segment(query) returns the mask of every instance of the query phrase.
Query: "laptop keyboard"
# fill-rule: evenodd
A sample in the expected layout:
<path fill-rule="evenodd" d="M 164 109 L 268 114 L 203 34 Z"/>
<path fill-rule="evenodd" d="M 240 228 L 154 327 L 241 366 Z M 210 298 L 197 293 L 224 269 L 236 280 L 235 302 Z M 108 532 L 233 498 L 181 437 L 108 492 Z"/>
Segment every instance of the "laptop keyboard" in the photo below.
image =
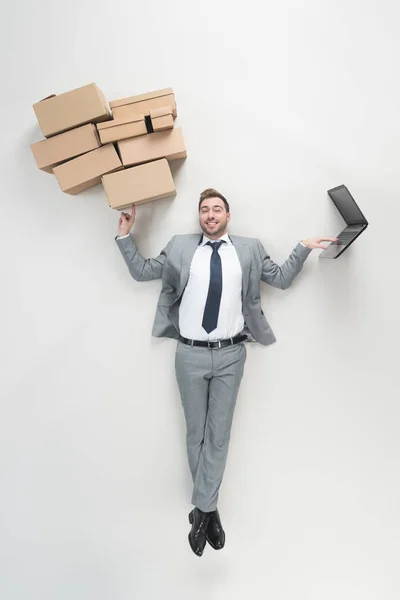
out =
<path fill-rule="evenodd" d="M 338 236 L 338 242 L 334 242 L 335 245 L 347 245 L 349 242 L 353 240 L 356 235 L 353 231 L 352 233 L 343 233 Z"/>

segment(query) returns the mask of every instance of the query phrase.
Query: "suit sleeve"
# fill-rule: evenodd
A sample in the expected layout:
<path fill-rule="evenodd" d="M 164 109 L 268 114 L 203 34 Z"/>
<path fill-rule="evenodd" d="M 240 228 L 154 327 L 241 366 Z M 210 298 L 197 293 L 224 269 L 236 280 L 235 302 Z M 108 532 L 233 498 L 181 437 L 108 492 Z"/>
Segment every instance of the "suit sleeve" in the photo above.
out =
<path fill-rule="evenodd" d="M 299 242 L 285 262 L 280 266 L 273 262 L 265 250 L 261 243 L 257 239 L 258 248 L 261 257 L 262 265 L 261 280 L 272 286 L 283 290 L 288 288 L 302 269 L 305 261 L 312 250 L 306 247 Z"/>
<path fill-rule="evenodd" d="M 120 238 L 116 237 L 116 242 L 127 265 L 131 275 L 135 280 L 140 282 L 153 280 L 161 278 L 164 264 L 169 251 L 173 244 L 174 238 L 172 238 L 165 248 L 161 252 L 157 257 L 145 259 L 140 253 L 136 244 L 131 235 Z"/>

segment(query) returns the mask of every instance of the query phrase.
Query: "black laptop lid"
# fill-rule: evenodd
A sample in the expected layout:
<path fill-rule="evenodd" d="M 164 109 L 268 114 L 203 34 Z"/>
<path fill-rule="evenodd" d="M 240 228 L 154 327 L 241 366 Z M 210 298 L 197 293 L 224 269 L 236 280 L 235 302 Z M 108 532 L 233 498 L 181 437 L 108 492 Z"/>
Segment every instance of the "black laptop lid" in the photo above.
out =
<path fill-rule="evenodd" d="M 328 193 L 341 215 L 348 225 L 364 224 L 368 224 L 368 223 L 349 191 L 345 185 L 341 185 L 328 191 Z"/>

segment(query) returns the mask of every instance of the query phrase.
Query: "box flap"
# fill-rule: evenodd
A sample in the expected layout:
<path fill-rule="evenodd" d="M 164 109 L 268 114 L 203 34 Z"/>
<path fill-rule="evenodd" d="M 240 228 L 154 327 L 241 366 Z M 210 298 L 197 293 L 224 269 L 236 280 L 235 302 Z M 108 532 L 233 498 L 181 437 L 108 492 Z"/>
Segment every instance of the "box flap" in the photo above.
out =
<path fill-rule="evenodd" d="M 173 114 L 172 106 L 171 105 L 167 105 L 159 108 L 150 109 L 150 116 L 152 119 L 160 117 L 168 116 Z"/>
<path fill-rule="evenodd" d="M 94 83 L 95 88 L 98 94 L 106 109 L 108 114 L 110 117 L 111 119 L 111 110 L 108 102 L 105 96 L 99 87 Z"/>
<path fill-rule="evenodd" d="M 170 95 L 174 93 L 172 88 L 167 88 L 147 93 L 140 95 L 133 96 L 110 102 L 109 104 L 112 109 L 116 107 L 143 101 L 158 97 Z"/>
<path fill-rule="evenodd" d="M 44 98 L 37 102 L 43 102 L 47 100 L 56 96 L 56 94 L 52 94 Z"/>
<path fill-rule="evenodd" d="M 109 128 L 126 124 L 144 121 L 144 115 L 134 115 L 130 117 L 118 119 L 116 119 L 109 121 L 97 124 L 98 131 L 99 130 L 107 129 Z"/>

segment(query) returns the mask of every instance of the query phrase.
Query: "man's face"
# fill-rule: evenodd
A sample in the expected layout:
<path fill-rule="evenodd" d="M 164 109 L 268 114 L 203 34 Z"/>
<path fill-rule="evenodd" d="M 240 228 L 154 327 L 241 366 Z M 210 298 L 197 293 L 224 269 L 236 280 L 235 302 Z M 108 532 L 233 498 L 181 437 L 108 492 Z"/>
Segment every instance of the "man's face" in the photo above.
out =
<path fill-rule="evenodd" d="M 205 235 L 211 239 L 217 239 L 223 236 L 226 232 L 228 223 L 230 219 L 230 213 L 226 212 L 225 206 L 223 200 L 217 198 L 209 198 L 204 200 L 200 206 L 199 219 L 200 226 Z"/>

